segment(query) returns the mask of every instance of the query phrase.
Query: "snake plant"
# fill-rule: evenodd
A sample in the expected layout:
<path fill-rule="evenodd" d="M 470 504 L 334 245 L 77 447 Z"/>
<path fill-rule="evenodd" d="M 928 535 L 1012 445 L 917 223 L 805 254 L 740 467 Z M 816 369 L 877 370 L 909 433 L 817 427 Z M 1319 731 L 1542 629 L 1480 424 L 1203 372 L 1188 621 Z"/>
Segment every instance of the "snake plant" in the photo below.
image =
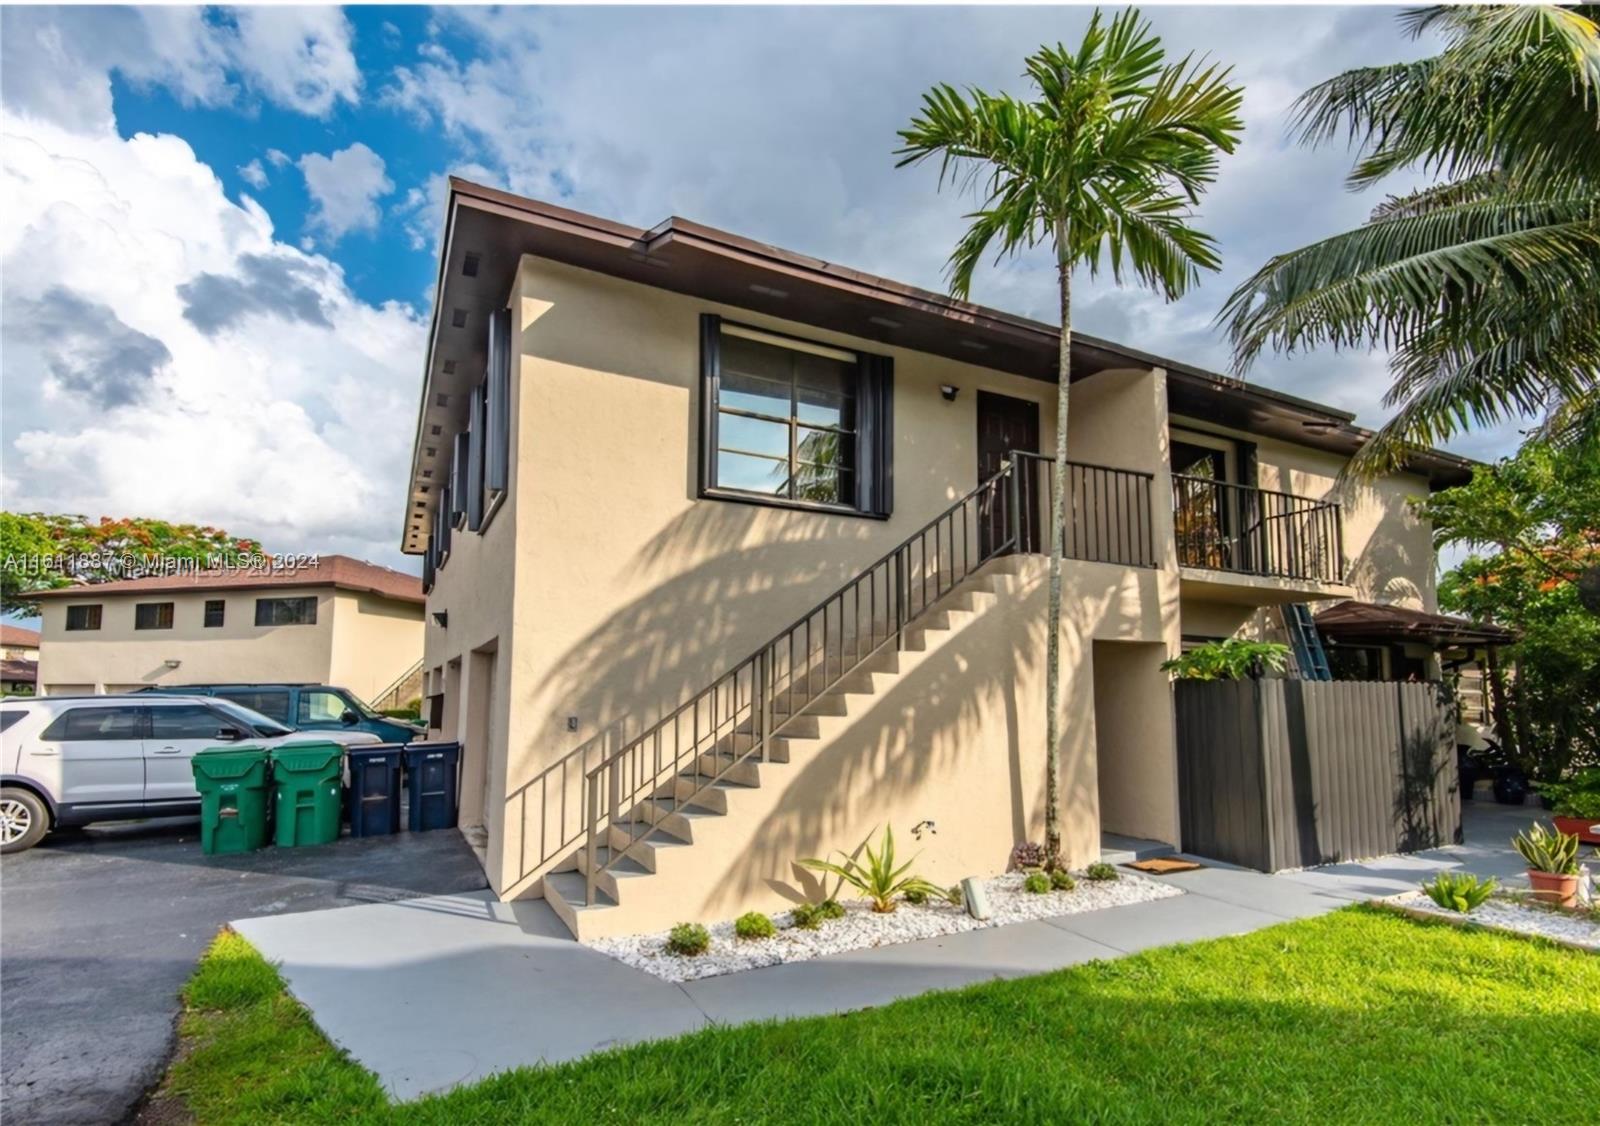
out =
<path fill-rule="evenodd" d="M 1544 826 L 1536 823 L 1527 832 L 1516 835 L 1511 842 L 1526 862 L 1530 871 L 1560 875 L 1576 875 L 1578 871 L 1578 855 L 1579 840 L 1576 834 L 1567 834 L 1553 828 L 1547 831 Z"/>

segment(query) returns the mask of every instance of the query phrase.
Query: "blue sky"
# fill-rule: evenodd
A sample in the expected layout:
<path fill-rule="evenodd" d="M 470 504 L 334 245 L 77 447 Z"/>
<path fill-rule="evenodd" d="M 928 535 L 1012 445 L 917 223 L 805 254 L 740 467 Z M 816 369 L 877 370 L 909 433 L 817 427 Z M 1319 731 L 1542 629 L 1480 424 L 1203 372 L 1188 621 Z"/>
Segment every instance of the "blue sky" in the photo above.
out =
<path fill-rule="evenodd" d="M 0 263 L 5 279 L 0 346 L 0 477 L 6 508 L 197 520 L 261 539 L 271 551 L 341 551 L 415 571 L 397 551 L 446 174 L 453 173 L 646 227 L 674 214 L 929 288 L 942 288 L 942 267 L 970 201 L 937 191 L 933 170 L 893 168 L 894 133 L 936 80 L 1018 90 L 1021 59 L 1043 40 L 1073 40 L 1089 15 L 1081 8 L 206 8 L 108 9 L 7 7 L 3 13 Z M 1146 11 L 1172 53 L 1194 51 L 1233 65 L 1246 90 L 1246 139 L 1201 207 L 1200 225 L 1219 239 L 1225 268 L 1177 304 L 1086 277 L 1077 284 L 1076 326 L 1144 349 L 1224 371 L 1229 355 L 1211 320 L 1229 290 L 1268 256 L 1360 222 L 1378 199 L 1343 189 L 1348 153 L 1299 149 L 1285 135 L 1285 109 L 1306 86 L 1353 66 L 1420 56 L 1432 46 L 1403 39 L 1390 8 L 1160 8 Z M 1330 352 L 1261 361 L 1249 378 L 1383 420 L 1384 356 Z M 1053 320 L 1054 281 L 1048 260 L 1035 255 L 981 272 L 977 301 Z M 1459 452 L 1491 457 L 1514 444 L 1514 427 L 1456 442 Z"/>
<path fill-rule="evenodd" d="M 341 266 L 355 296 L 373 305 L 392 300 L 425 305 L 435 266 L 432 245 L 420 246 L 381 227 L 357 229 L 338 239 L 322 238 L 306 220 L 314 205 L 304 177 L 293 165 L 275 166 L 266 154 L 273 149 L 282 154 L 330 153 L 361 143 L 380 155 L 392 187 L 378 202 L 393 208 L 449 164 L 436 129 L 412 114 L 339 100 L 325 117 L 311 117 L 262 99 L 249 106 L 187 104 L 180 93 L 165 85 L 132 81 L 113 71 L 111 84 L 118 129 L 126 137 L 142 132 L 181 135 L 222 180 L 229 195 L 251 194 L 271 213 L 283 236 L 312 237 L 321 252 Z M 354 58 L 363 76 L 383 76 L 415 54 L 415 45 L 428 41 L 456 51 L 470 49 L 446 27 L 436 24 L 427 8 L 357 7 L 345 9 Z M 241 171 L 253 162 L 268 176 L 264 187 L 250 182 Z"/>

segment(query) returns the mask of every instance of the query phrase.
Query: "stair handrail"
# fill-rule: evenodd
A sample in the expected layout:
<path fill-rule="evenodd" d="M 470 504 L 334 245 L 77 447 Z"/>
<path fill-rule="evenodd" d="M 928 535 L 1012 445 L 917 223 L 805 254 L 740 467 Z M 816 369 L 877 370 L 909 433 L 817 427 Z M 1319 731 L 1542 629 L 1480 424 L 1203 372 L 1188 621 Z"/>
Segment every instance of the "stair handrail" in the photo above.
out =
<path fill-rule="evenodd" d="M 396 693 L 423 665 L 426 658 L 419 658 L 387 687 L 370 701 L 373 708 L 381 708 L 383 700 L 390 695 Z M 398 700 L 394 706 L 400 707 Z"/>
<path fill-rule="evenodd" d="M 888 647 L 902 645 L 907 628 L 984 563 L 1007 552 L 1016 542 L 1016 523 L 1009 503 L 993 503 L 1020 460 L 1014 453 L 1003 461 L 999 470 L 912 533 L 707 686 L 585 772 L 583 790 L 586 830 L 584 866 L 586 904 L 596 903 L 596 879 L 658 827 L 664 817 L 653 796 L 656 790 L 682 774 L 687 760 L 696 766 L 694 790 L 675 798 L 674 809 L 693 802 L 740 765 L 758 755 L 765 762 L 772 741 L 799 715 L 799 711 Z M 626 842 L 618 846 L 608 834 L 604 863 L 598 863 L 601 827 L 615 828 L 624 806 L 653 801 L 641 832 L 637 816 L 630 818 Z M 698 768 L 707 736 L 713 754 L 726 734 L 750 736 L 749 744 L 707 775 Z M 676 735 L 685 715 L 694 716 L 694 730 L 687 754 L 678 738 L 669 761 L 661 757 L 661 737 L 670 727 Z M 839 605 L 841 630 L 838 673 L 830 677 L 827 628 L 829 609 Z M 843 605 L 853 595 L 857 627 L 853 658 L 846 666 L 843 633 Z M 803 629 L 806 640 L 805 688 L 796 701 L 794 643 Z M 813 681 L 812 622 L 820 616 L 823 622 L 821 687 Z M 872 635 L 864 651 L 861 646 L 860 595 L 864 583 L 871 588 L 868 624 Z M 885 637 L 878 641 L 876 593 L 879 570 L 884 572 Z M 923 572 L 915 590 L 908 585 L 913 552 L 920 545 Z M 966 514 L 972 508 L 980 543 L 974 560 Z M 960 573 L 956 573 L 954 534 L 958 515 L 963 538 Z M 699 729 L 700 708 L 710 699 L 712 728 L 703 735 Z M 717 700 L 725 688 L 732 688 L 731 706 L 718 718 Z M 927 537 L 935 535 L 932 589 L 930 597 Z M 951 529 L 949 572 L 942 569 L 945 527 Z M 657 754 L 647 769 L 640 751 L 653 742 Z M 781 719 L 775 708 L 780 691 L 790 707 Z M 889 628 L 890 589 L 893 593 L 893 630 Z M 741 679 L 748 676 L 749 690 L 740 694 Z M 780 671 L 780 655 L 786 653 L 789 659 Z M 601 807 L 602 775 L 607 799 Z M 624 792 L 630 774 L 634 783 Z"/>

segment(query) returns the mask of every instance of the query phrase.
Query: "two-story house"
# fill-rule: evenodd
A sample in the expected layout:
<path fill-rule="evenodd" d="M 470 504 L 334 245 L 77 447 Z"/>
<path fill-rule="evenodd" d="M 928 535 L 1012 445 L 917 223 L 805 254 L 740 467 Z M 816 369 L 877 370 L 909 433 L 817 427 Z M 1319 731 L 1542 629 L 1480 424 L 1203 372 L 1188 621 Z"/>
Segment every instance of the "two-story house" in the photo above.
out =
<path fill-rule="evenodd" d="M 401 546 L 426 558 L 426 684 L 434 734 L 464 742 L 463 823 L 482 826 L 485 867 L 500 896 L 543 895 L 581 936 L 638 931 L 782 904 L 807 886 L 796 860 L 854 847 L 882 826 L 934 822 L 918 866 L 936 881 L 1001 871 L 1014 842 L 1043 836 L 1045 600 L 1058 329 L 674 218 L 647 231 L 453 180 Z M 1063 638 L 1062 816 L 1069 862 L 1095 859 L 1103 831 L 1177 843 L 1179 799 L 1167 659 L 1192 641 L 1279 629 L 1282 607 L 1349 599 L 1434 610 L 1434 562 L 1428 530 L 1406 502 L 1468 475 L 1467 462 L 1429 452 L 1375 485 L 1335 489 L 1338 472 L 1369 435 L 1347 413 L 1112 342 L 1074 335 Z"/>
<path fill-rule="evenodd" d="M 144 687 L 195 684 L 305 683 L 338 685 L 371 702 L 408 675 L 421 658 L 423 593 L 417 577 L 343 555 L 325 555 L 290 566 L 256 566 L 156 575 L 37 592 L 42 630 L 38 680 L 44 695 L 64 695 L 133 691 Z"/>

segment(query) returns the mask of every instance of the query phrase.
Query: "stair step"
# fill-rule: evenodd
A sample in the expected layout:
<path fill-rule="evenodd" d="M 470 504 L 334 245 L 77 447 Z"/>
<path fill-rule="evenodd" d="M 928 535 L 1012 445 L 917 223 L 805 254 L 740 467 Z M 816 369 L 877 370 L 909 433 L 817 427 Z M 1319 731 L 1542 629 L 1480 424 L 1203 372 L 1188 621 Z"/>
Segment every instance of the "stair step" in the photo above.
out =
<path fill-rule="evenodd" d="M 732 753 L 720 752 L 707 752 L 698 756 L 693 773 L 710 776 L 719 776 L 729 781 L 748 786 L 760 786 L 760 756 L 753 751 L 741 758 Z"/>
<path fill-rule="evenodd" d="M 632 816 L 635 822 L 649 823 L 687 843 L 694 843 L 693 822 L 701 818 L 719 815 L 714 812 L 692 807 L 686 807 L 671 797 L 657 797 L 642 800 L 633 807 Z"/>
<path fill-rule="evenodd" d="M 556 906 L 558 914 L 564 914 L 561 905 L 573 912 L 595 911 L 617 906 L 616 899 L 597 886 L 595 905 L 585 904 L 587 882 L 583 874 L 574 870 L 546 875 L 543 880 L 546 899 Z"/>

